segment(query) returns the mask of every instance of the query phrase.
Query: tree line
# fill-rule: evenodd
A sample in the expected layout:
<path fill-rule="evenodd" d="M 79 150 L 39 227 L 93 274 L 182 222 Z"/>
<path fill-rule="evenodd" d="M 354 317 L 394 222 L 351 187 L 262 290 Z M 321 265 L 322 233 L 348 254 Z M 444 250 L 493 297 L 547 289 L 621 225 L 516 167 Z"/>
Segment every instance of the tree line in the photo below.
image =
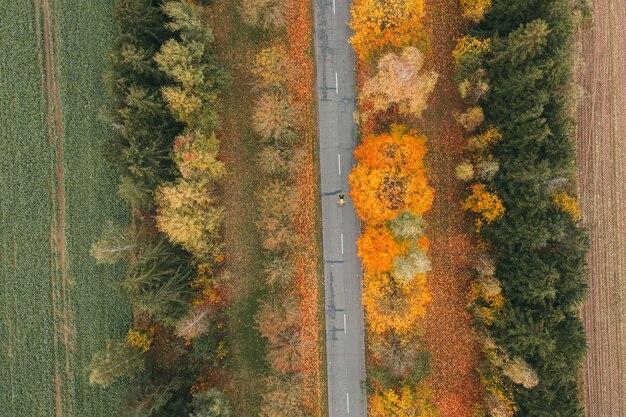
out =
<path fill-rule="evenodd" d="M 359 87 L 359 126 L 362 139 L 355 151 L 356 165 L 349 176 L 350 192 L 357 213 L 363 224 L 362 234 L 358 241 L 358 252 L 364 271 L 362 297 L 366 322 L 368 413 L 374 417 L 397 415 L 438 416 L 437 406 L 433 403 L 427 378 L 430 373 L 430 353 L 423 338 L 425 332 L 423 322 L 431 297 L 427 284 L 432 267 L 429 250 L 430 244 L 424 215 L 431 209 L 435 193 L 428 180 L 426 136 L 411 128 L 427 108 L 428 99 L 438 81 L 438 73 L 424 68 L 427 33 L 423 26 L 424 4 L 423 0 L 356 0 L 351 7 L 352 20 L 349 24 L 355 33 L 350 40 L 358 60 L 357 65 L 365 77 Z"/>
<path fill-rule="evenodd" d="M 125 275 L 113 284 L 121 295 L 129 301 L 133 314 L 133 327 L 123 339 L 109 341 L 105 350 L 95 354 L 90 367 L 90 383 L 106 386 L 123 377 L 133 378 L 131 389 L 120 404 L 120 416 L 231 416 L 230 405 L 224 393 L 202 380 L 201 375 L 210 368 L 220 366 L 224 351 L 218 324 L 222 319 L 224 271 L 220 264 L 222 259 L 221 228 L 222 207 L 216 192 L 225 167 L 218 159 L 219 142 L 216 138 L 220 92 L 229 85 L 230 77 L 213 55 L 213 33 L 201 16 L 201 7 L 188 1 L 134 0 L 116 0 L 113 12 L 119 31 L 110 54 L 110 67 L 104 78 L 112 99 L 101 114 L 114 134 L 104 150 L 107 159 L 121 176 L 119 192 L 131 210 L 133 221 L 127 225 L 107 224 L 102 238 L 92 246 L 91 253 L 99 263 L 127 262 Z"/>
<path fill-rule="evenodd" d="M 478 265 L 474 297 L 477 320 L 484 332 L 486 357 L 479 370 L 486 389 L 489 415 L 552 416 L 585 416 L 580 397 L 581 362 L 586 350 L 585 331 L 579 315 L 580 306 L 586 295 L 587 285 L 586 263 L 587 237 L 579 221 L 580 215 L 576 200 L 574 125 L 573 121 L 572 40 L 576 8 L 567 0 L 495 0 L 483 20 L 461 42 L 455 53 L 459 88 L 468 105 L 480 109 L 481 132 L 468 143 L 468 160 L 457 168 L 458 177 L 471 182 L 465 207 L 475 213 L 481 237 L 490 244 L 493 259 Z M 503 377 L 497 390 L 491 389 L 498 373 Z M 490 164 L 489 175 L 484 175 L 485 163 Z M 479 314 L 490 309 L 491 314 Z"/>

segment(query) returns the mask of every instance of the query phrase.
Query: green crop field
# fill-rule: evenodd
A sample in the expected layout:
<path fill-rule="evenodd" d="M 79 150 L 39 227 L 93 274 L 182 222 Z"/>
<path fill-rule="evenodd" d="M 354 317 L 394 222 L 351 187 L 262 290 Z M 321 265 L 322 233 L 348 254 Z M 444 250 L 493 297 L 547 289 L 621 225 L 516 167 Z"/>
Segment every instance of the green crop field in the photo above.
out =
<path fill-rule="evenodd" d="M 106 220 L 125 221 L 127 215 L 116 194 L 117 178 L 106 166 L 102 157 L 102 147 L 109 133 L 97 116 L 107 96 L 101 80 L 114 30 L 111 12 L 112 0 L 85 0 L 23 1 L 0 3 L 0 136 L 0 412 L 0 416 L 70 416 L 85 417 L 114 415 L 118 400 L 126 387 L 121 383 L 106 389 L 89 386 L 87 366 L 94 352 L 104 347 L 107 338 L 122 337 L 130 322 L 129 309 L 112 290 L 111 282 L 122 273 L 122 268 L 96 265 L 89 255 L 89 246 L 98 237 Z M 59 86 L 55 93 L 46 82 L 46 50 Z M 61 114 L 61 130 L 48 115 L 59 102 Z M 60 133 L 61 147 L 55 139 L 55 133 Z M 45 32 L 50 41 L 46 47 Z"/>

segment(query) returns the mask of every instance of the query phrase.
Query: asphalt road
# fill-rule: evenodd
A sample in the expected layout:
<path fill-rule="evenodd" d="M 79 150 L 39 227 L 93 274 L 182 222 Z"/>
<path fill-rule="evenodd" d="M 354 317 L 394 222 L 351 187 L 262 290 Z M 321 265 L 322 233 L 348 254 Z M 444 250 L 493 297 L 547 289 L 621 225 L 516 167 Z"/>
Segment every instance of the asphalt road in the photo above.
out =
<path fill-rule="evenodd" d="M 348 175 L 354 163 L 353 152 L 357 142 L 357 130 L 353 115 L 355 111 L 355 92 L 354 53 L 348 41 L 351 33 L 347 25 L 350 11 L 350 2 L 346 0 L 313 0 L 318 95 L 322 210 L 325 287 L 327 374 L 329 406 L 329 417 L 366 416 L 365 379 L 364 319 L 361 299 L 362 275 L 360 262 L 357 256 L 356 242 L 360 232 L 360 224 L 349 196 Z M 345 192 L 347 203 L 343 206 L 337 205 L 339 191 Z"/>

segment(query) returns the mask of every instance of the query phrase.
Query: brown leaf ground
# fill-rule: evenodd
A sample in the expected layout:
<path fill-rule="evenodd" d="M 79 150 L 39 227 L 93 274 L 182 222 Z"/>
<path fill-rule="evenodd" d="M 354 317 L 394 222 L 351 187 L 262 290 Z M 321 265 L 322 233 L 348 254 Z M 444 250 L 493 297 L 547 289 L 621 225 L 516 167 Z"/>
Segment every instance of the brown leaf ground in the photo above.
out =
<path fill-rule="evenodd" d="M 324 342 L 320 331 L 323 325 L 320 319 L 321 254 L 320 247 L 320 214 L 318 198 L 318 164 L 317 123 L 313 57 L 313 31 L 312 2 L 305 2 L 298 0 L 289 0 L 287 12 L 287 64 L 290 76 L 288 83 L 289 96 L 293 102 L 298 104 L 297 126 L 305 152 L 305 161 L 296 178 L 298 204 L 294 221 L 299 239 L 296 256 L 297 280 L 296 284 L 300 302 L 301 332 L 301 351 L 305 396 L 305 409 L 314 416 L 321 416 L 324 399 L 322 392 L 321 369 L 324 365 L 321 353 Z"/>
<path fill-rule="evenodd" d="M 464 193 L 464 184 L 455 178 L 454 168 L 461 161 L 467 137 L 455 120 L 455 114 L 461 112 L 462 104 L 454 80 L 454 67 L 451 54 L 457 39 L 462 36 L 465 24 L 461 19 L 457 0 L 432 0 L 426 2 L 426 24 L 430 33 L 430 48 L 426 66 L 439 72 L 439 79 L 422 122 L 424 131 L 428 138 L 428 150 L 427 161 L 430 167 L 430 184 L 435 190 L 435 199 L 432 211 L 427 215 L 428 227 L 427 234 L 431 240 L 431 252 L 433 269 L 428 276 L 428 283 L 432 297 L 425 319 L 426 334 L 425 339 L 432 356 L 432 375 L 430 379 L 434 400 L 439 408 L 442 417 L 471 417 L 473 405 L 479 401 L 480 385 L 476 371 L 480 352 L 471 323 L 471 317 L 466 309 L 472 252 L 477 242 L 470 228 L 470 221 L 460 208 Z"/>

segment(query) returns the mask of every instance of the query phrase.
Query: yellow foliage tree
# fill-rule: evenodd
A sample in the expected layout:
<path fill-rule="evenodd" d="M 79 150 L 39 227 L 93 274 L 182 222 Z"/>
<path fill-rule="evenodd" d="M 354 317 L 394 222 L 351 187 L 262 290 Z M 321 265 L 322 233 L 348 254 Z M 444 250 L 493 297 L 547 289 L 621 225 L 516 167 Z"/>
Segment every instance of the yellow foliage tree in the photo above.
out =
<path fill-rule="evenodd" d="M 490 39 L 480 39 L 470 35 L 466 35 L 459 40 L 453 52 L 453 56 L 456 66 L 458 66 L 466 59 L 470 57 L 481 58 L 490 50 Z"/>
<path fill-rule="evenodd" d="M 475 23 L 480 22 L 483 18 L 492 5 L 492 0 L 460 0 L 461 10 L 463 16 L 468 19 Z"/>
<path fill-rule="evenodd" d="M 406 283 L 397 282 L 389 272 L 378 275 L 365 274 L 363 290 L 363 302 L 370 330 L 380 334 L 390 330 L 400 333 L 408 333 L 413 330 L 418 319 L 424 316 L 427 303 L 432 299 L 425 286 L 426 274 L 419 274 L 412 280 Z"/>
<path fill-rule="evenodd" d="M 283 50 L 278 46 L 272 46 L 261 50 L 257 55 L 255 59 L 255 66 L 252 71 L 258 81 L 258 87 L 266 89 L 278 89 L 283 87 L 284 85 L 287 72 L 286 62 Z"/>
<path fill-rule="evenodd" d="M 557 207 L 563 211 L 571 216 L 574 221 L 578 221 L 581 217 L 581 211 L 578 202 L 576 198 L 571 196 L 564 192 L 555 194 L 552 198 L 552 200 Z"/>
<path fill-rule="evenodd" d="M 220 247 L 218 236 L 222 218 L 222 208 L 218 207 L 211 193 L 215 181 L 222 177 L 225 171 L 223 164 L 217 160 L 217 141 L 213 135 L 206 135 L 199 132 L 192 132 L 178 137 L 174 146 L 174 159 L 182 176 L 173 183 L 164 185 L 158 188 L 155 193 L 155 200 L 157 204 L 156 222 L 158 229 L 167 234 L 170 240 L 181 245 L 188 251 L 200 259 L 215 261 L 220 254 Z"/>
<path fill-rule="evenodd" d="M 470 138 L 467 145 L 467 149 L 472 152 L 481 152 L 489 149 L 502 140 L 503 137 L 501 132 L 494 126 L 490 125 L 480 134 L 476 136 Z"/>
<path fill-rule="evenodd" d="M 182 135 L 177 138 L 173 149 L 175 162 L 181 174 L 184 178 L 210 182 L 221 178 L 225 172 L 225 168 L 223 163 L 217 159 L 218 142 L 213 133 L 206 135 L 198 131 Z"/>
<path fill-rule="evenodd" d="M 367 61 L 374 54 L 390 47 L 400 48 L 411 45 L 418 46 L 423 42 L 425 37 L 421 19 L 424 13 L 424 0 L 356 0 L 352 6 L 352 19 L 350 26 L 354 31 L 354 35 L 350 40 L 360 61 Z"/>
<path fill-rule="evenodd" d="M 511 417 L 519 410 L 515 402 L 514 388 L 509 378 L 504 375 L 501 368 L 505 363 L 507 354 L 496 345 L 492 339 L 487 338 L 482 348 L 484 357 L 487 359 L 487 366 L 478 369 L 479 377 L 482 386 L 488 394 L 485 397 L 485 404 L 490 416 Z"/>
<path fill-rule="evenodd" d="M 219 236 L 219 230 L 223 215 L 223 208 L 217 206 L 215 200 L 210 194 L 206 186 L 201 182 L 180 178 L 176 183 L 160 187 L 154 195 L 158 206 L 156 220 L 158 229 L 167 234 L 171 241 L 180 244 L 188 251 L 201 260 L 212 260 L 220 255 L 221 247 Z"/>
<path fill-rule="evenodd" d="M 194 125 L 202 112 L 204 104 L 202 100 L 189 89 L 178 87 L 173 87 L 163 87 L 162 92 L 165 99 L 175 119 L 182 123 L 190 125 Z"/>
<path fill-rule="evenodd" d="M 126 340 L 129 345 L 137 350 L 137 351 L 144 352 L 148 351 L 152 344 L 153 340 L 154 329 L 151 329 L 144 331 L 132 329 L 129 330 L 126 337 Z"/>
<path fill-rule="evenodd" d="M 397 390 L 391 389 L 377 391 L 370 401 L 369 414 L 372 417 L 437 417 L 439 414 L 436 408 L 432 403 L 430 399 L 430 393 L 428 389 L 422 386 L 414 387 L 404 386 Z"/>
<path fill-rule="evenodd" d="M 463 204 L 463 208 L 479 215 L 475 222 L 477 228 L 479 231 L 485 223 L 489 224 L 496 220 L 500 219 L 505 213 L 505 208 L 500 198 L 496 195 L 488 191 L 487 186 L 483 184 L 475 184 L 470 187 L 470 192 Z"/>
<path fill-rule="evenodd" d="M 469 295 L 469 302 L 473 307 L 475 315 L 484 321 L 485 325 L 491 325 L 496 318 L 502 314 L 505 301 L 504 295 L 500 293 L 499 281 L 494 278 L 486 279 L 474 281 L 470 286 Z"/>

